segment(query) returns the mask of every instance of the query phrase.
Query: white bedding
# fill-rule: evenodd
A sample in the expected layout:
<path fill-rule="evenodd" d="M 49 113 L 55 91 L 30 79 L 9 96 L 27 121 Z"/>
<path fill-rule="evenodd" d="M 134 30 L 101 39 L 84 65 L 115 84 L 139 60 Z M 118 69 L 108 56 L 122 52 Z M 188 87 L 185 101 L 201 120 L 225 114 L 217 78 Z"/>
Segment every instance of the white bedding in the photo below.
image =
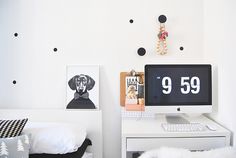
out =
<path fill-rule="evenodd" d="M 39 154 L 43 153 L 52 154 L 64 154 L 74 152 L 80 147 L 86 138 L 86 130 L 85 128 L 75 124 L 62 123 L 44 122 L 29 122 L 25 127 L 23 131 L 24 134 L 30 135 L 30 154 Z"/>
<path fill-rule="evenodd" d="M 148 151 L 141 155 L 139 158 L 236 158 L 236 149 L 231 147 L 216 149 L 208 151 L 196 152 L 190 152 L 189 150 L 185 149 L 170 148 L 166 147 L 162 147 L 162 148 L 156 150 Z"/>

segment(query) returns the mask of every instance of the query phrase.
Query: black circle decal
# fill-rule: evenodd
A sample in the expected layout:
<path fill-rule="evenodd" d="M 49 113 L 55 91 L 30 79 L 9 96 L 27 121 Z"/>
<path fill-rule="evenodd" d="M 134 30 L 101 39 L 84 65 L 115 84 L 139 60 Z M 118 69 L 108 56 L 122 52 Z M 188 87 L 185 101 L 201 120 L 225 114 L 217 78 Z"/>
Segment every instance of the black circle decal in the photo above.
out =
<path fill-rule="evenodd" d="M 160 23 L 165 23 L 167 21 L 167 17 L 164 15 L 160 15 L 158 19 Z"/>
<path fill-rule="evenodd" d="M 143 56 L 147 53 L 146 52 L 145 48 L 140 47 L 137 52 L 139 56 Z"/>

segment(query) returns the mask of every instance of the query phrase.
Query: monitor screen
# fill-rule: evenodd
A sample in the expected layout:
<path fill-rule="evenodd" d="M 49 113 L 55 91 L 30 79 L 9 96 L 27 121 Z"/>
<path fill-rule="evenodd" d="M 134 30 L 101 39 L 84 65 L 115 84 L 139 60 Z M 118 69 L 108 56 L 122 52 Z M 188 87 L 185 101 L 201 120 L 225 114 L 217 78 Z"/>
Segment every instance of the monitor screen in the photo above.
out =
<path fill-rule="evenodd" d="M 192 106 L 197 105 L 212 105 L 212 94 L 211 71 L 211 65 L 145 65 L 145 106 L 162 106 L 181 105 L 179 106 L 190 105 Z"/>

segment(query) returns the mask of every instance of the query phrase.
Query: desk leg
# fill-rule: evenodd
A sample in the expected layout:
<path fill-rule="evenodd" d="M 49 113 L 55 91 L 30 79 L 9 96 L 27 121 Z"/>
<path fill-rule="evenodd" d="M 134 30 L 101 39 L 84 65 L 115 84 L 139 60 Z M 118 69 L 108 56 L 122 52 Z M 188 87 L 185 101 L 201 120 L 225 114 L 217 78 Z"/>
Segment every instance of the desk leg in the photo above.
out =
<path fill-rule="evenodd" d="M 122 137 L 122 142 L 121 140 L 122 144 L 122 158 L 126 158 L 127 156 L 127 152 L 126 148 L 127 144 L 126 145 L 127 141 L 126 143 L 126 137 Z"/>

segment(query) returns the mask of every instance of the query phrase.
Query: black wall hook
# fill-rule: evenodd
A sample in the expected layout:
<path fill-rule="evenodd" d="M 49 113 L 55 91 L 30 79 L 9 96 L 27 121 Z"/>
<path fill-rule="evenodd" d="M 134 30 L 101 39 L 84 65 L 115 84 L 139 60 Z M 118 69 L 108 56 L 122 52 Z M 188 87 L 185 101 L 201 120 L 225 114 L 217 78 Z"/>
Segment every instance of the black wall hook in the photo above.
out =
<path fill-rule="evenodd" d="M 161 15 L 158 17 L 158 21 L 161 23 L 165 23 L 167 21 L 167 17 L 165 15 Z"/>
<path fill-rule="evenodd" d="M 138 55 L 140 56 L 144 56 L 146 53 L 146 52 L 145 48 L 141 47 L 137 50 Z"/>

